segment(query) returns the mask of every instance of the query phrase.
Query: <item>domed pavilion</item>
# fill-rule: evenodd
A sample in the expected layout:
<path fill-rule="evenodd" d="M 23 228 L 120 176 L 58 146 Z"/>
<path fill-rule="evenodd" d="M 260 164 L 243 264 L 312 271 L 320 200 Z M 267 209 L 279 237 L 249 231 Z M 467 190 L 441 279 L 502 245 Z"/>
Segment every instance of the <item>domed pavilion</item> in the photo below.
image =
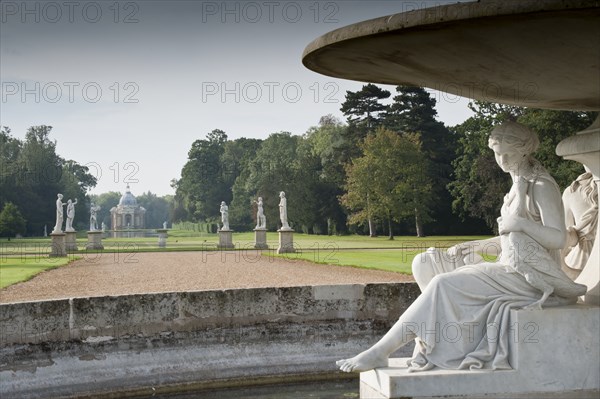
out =
<path fill-rule="evenodd" d="M 110 210 L 111 214 L 111 226 L 113 230 L 136 229 L 145 229 L 145 217 L 146 209 L 138 205 L 137 201 L 134 195 L 131 193 L 129 185 L 127 185 L 125 193 L 121 197 L 118 205 Z"/>

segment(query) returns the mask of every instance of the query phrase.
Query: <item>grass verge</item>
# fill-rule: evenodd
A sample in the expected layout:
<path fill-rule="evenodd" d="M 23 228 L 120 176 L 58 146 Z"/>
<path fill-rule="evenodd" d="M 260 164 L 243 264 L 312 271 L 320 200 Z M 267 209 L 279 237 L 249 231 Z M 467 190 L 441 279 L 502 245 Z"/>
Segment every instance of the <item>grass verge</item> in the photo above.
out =
<path fill-rule="evenodd" d="M 0 289 L 16 283 L 26 281 L 32 278 L 37 274 L 43 271 L 52 269 L 63 266 L 74 260 L 82 258 L 79 256 L 71 256 L 63 258 L 53 258 L 34 256 L 24 256 L 20 257 L 0 257 Z"/>

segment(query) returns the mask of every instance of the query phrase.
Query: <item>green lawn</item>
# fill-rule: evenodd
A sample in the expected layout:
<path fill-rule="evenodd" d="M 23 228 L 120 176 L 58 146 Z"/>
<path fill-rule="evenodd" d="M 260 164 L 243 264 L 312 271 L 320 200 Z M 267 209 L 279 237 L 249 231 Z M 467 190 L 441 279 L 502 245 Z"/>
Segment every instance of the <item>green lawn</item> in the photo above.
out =
<path fill-rule="evenodd" d="M 18 282 L 27 281 L 37 274 L 43 271 L 48 270 L 65 265 L 74 260 L 82 257 L 78 256 L 75 257 L 71 256 L 63 258 L 53 258 L 33 256 L 25 256 L 21 257 L 0 257 L 0 289 Z"/>
<path fill-rule="evenodd" d="M 461 242 L 487 238 L 482 236 L 434 236 L 422 238 L 410 237 L 397 237 L 393 240 L 389 240 L 385 237 L 351 236 L 326 236 L 299 234 L 294 234 L 294 245 L 297 252 L 292 254 L 276 255 L 275 251 L 278 246 L 278 232 L 268 232 L 267 239 L 270 249 L 262 253 L 268 256 L 281 256 L 291 260 L 302 259 L 318 263 L 376 269 L 410 274 L 412 258 L 430 247 L 446 248 Z M 75 258 L 85 257 L 88 252 L 85 247 L 87 240 L 83 231 L 84 238 L 78 238 L 79 252 L 66 258 L 49 258 L 51 238 L 28 238 L 7 240 L 0 238 L 0 288 L 29 279 L 39 272 L 64 265 Z M 123 253 L 216 250 L 218 239 L 216 234 L 191 233 L 196 236 L 186 236 L 184 231 L 169 231 L 170 236 L 167 241 L 167 248 L 158 248 L 158 237 L 134 238 L 103 238 L 104 251 L 89 251 L 89 253 L 114 252 Z M 233 233 L 233 240 L 237 250 L 254 250 L 254 233 Z"/>
<path fill-rule="evenodd" d="M 372 250 L 368 249 L 358 250 L 348 250 L 332 248 L 329 248 L 316 251 L 305 251 L 289 254 L 273 255 L 291 260 L 301 259 L 317 263 L 356 267 L 397 272 L 407 274 L 411 274 L 411 262 L 417 253 L 413 251 L 406 251 L 399 249 L 384 249 Z"/>
<path fill-rule="evenodd" d="M 354 235 L 342 236 L 310 235 L 295 233 L 294 238 L 295 247 L 303 251 L 314 250 L 325 251 L 334 249 L 399 249 L 423 251 L 429 247 L 445 248 L 464 241 L 487 238 L 482 236 L 434 236 L 422 238 L 412 237 L 397 237 L 393 240 L 388 240 L 386 236 L 372 238 Z M 166 249 L 158 248 L 158 237 L 132 238 L 103 238 L 104 252 L 122 252 L 126 253 L 137 252 L 170 251 L 203 250 L 215 250 L 218 243 L 218 238 L 216 234 L 204 234 L 174 230 L 169 232 Z M 49 254 L 51 239 L 47 238 L 28 238 L 7 240 L 0 238 L 0 255 L 7 256 L 20 256 L 24 254 Z M 233 233 L 233 241 L 237 249 L 249 249 L 254 247 L 254 232 Z M 269 232 L 266 237 L 270 248 L 276 248 L 278 244 L 278 232 Z M 87 239 L 81 232 L 77 241 L 81 254 L 86 253 L 85 246 Z M 184 236 L 185 232 L 198 235 L 196 236 Z"/>

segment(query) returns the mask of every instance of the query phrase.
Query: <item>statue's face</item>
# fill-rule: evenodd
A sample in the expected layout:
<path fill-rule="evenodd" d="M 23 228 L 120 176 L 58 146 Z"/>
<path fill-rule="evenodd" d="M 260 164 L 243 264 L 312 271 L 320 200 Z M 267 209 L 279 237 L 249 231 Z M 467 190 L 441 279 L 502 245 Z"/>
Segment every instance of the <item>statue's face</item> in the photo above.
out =
<path fill-rule="evenodd" d="M 513 172 L 518 172 L 519 165 L 521 164 L 525 156 L 529 154 L 524 150 L 525 146 L 523 140 L 517 137 L 505 134 L 499 135 L 492 134 L 489 139 L 489 146 L 494 151 L 495 159 L 500 168 L 506 173 Z"/>

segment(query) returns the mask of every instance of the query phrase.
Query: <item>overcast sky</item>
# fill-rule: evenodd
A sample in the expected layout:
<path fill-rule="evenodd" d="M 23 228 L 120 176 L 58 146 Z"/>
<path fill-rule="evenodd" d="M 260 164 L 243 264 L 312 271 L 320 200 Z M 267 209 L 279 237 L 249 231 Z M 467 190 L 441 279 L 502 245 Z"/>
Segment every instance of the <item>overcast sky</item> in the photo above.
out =
<path fill-rule="evenodd" d="M 426 6 L 439 5 L 445 1 L 277 1 L 238 2 L 176 1 L 87 1 L 28 2 L 3 0 L 1 4 L 0 47 L 0 70 L 2 83 L 0 125 L 11 127 L 14 137 L 23 138 L 29 125 L 53 125 L 52 138 L 57 141 L 57 152 L 63 157 L 89 166 L 98 179 L 98 186 L 91 192 L 122 191 L 129 180 L 133 194 L 149 191 L 160 195 L 173 194 L 169 181 L 179 177 L 192 142 L 205 137 L 212 129 L 223 129 L 232 140 L 241 137 L 265 138 L 273 132 L 286 131 L 299 135 L 318 123 L 320 117 L 330 113 L 344 120 L 339 109 L 347 90 L 358 91 L 364 83 L 331 78 L 307 70 L 301 63 L 302 52 L 308 43 L 326 32 L 360 21 Z M 432 91 L 438 101 L 439 119 L 449 125 L 459 124 L 470 116 L 466 99 Z M 394 86 L 382 86 L 393 92 Z"/>

